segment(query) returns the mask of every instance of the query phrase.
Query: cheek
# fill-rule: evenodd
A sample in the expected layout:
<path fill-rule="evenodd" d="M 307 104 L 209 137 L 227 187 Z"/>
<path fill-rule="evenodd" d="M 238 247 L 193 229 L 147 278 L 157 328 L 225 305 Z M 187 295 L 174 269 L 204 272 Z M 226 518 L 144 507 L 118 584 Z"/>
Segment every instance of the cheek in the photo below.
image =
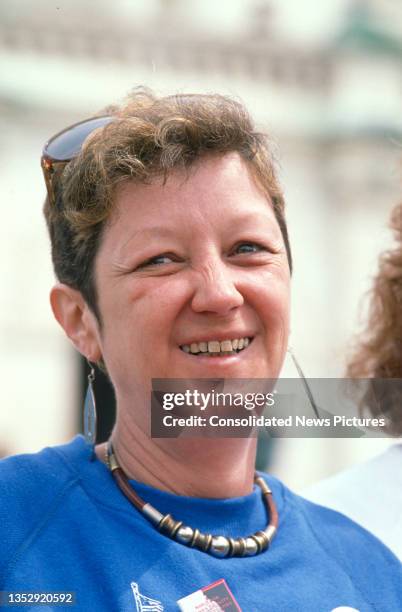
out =
<path fill-rule="evenodd" d="M 170 334 L 171 326 L 185 305 L 188 298 L 185 284 L 176 277 L 171 276 L 163 278 L 143 280 L 140 287 L 135 287 L 130 293 L 127 316 L 135 319 L 143 335 L 157 340 L 161 333 L 165 336 Z"/>
<path fill-rule="evenodd" d="M 290 308 L 290 285 L 289 278 L 286 274 L 280 275 L 273 275 L 269 273 L 262 273 L 255 281 L 252 286 L 252 300 L 261 317 L 264 327 L 273 334 L 276 330 L 280 333 L 286 333 L 289 326 Z"/>
<path fill-rule="evenodd" d="M 182 308 L 186 298 L 184 294 L 184 285 L 171 277 L 155 279 L 138 279 L 126 283 L 115 295 L 113 300 L 108 304 L 108 336 L 113 335 L 115 339 L 119 338 L 121 349 L 127 351 L 141 347 L 141 354 L 148 355 L 152 351 L 154 361 L 167 344 L 160 341 L 171 333 L 173 322 Z"/>

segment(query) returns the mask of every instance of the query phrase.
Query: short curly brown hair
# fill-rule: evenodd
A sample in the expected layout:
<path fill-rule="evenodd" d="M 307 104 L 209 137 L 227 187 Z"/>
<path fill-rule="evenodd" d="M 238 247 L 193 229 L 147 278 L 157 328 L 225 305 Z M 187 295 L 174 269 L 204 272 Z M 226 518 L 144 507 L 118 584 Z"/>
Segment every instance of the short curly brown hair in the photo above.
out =
<path fill-rule="evenodd" d="M 390 225 L 395 237 L 395 245 L 380 256 L 378 269 L 372 288 L 368 294 L 369 300 L 368 318 L 365 331 L 357 339 L 357 343 L 347 368 L 347 375 L 352 378 L 395 379 L 402 379 L 402 202 L 392 210 Z M 375 417 L 383 412 L 386 405 L 386 414 L 389 425 L 389 430 L 396 435 L 402 434 L 402 411 L 401 404 L 402 394 L 400 380 L 394 384 L 380 384 L 381 392 L 381 403 L 373 392 L 365 396 L 362 403 Z"/>
<path fill-rule="evenodd" d="M 125 181 L 146 183 L 158 176 L 166 177 L 174 169 L 185 170 L 204 155 L 237 152 L 247 163 L 256 181 L 270 200 L 284 239 L 290 268 L 292 268 L 291 253 L 284 213 L 284 200 L 276 175 L 267 137 L 257 131 L 245 107 L 237 101 L 221 95 L 188 94 L 159 97 L 147 89 L 139 88 L 130 95 L 124 105 L 108 107 L 105 112 L 117 119 L 91 134 L 78 156 L 66 165 L 56 182 L 54 206 L 47 199 L 44 210 L 51 240 L 53 265 L 58 279 L 81 292 L 88 304 L 100 321 L 94 277 L 94 262 L 103 231 L 114 205 L 114 196 L 117 185 Z"/>

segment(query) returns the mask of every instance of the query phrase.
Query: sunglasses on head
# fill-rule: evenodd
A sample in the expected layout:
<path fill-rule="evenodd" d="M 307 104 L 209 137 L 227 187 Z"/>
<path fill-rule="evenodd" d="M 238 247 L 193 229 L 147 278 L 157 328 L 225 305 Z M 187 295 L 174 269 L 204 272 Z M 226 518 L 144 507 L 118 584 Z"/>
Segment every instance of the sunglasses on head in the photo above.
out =
<path fill-rule="evenodd" d="M 55 190 L 53 182 L 56 171 L 60 170 L 80 153 L 83 144 L 88 136 L 95 130 L 108 124 L 116 119 L 114 116 L 102 116 L 85 120 L 75 124 L 61 131 L 51 138 L 44 146 L 41 158 L 41 165 L 45 181 L 50 204 L 55 205 Z"/>

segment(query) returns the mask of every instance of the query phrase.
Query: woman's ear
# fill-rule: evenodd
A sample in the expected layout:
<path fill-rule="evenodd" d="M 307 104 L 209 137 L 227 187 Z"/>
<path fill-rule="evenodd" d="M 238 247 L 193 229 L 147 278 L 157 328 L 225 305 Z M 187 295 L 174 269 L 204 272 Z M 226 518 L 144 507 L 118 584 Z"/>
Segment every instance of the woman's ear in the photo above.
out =
<path fill-rule="evenodd" d="M 52 289 L 50 295 L 50 301 L 53 313 L 56 319 L 74 345 L 77 350 L 91 362 L 96 362 L 100 360 L 102 354 L 99 340 L 100 336 L 99 331 L 99 325 L 95 316 L 88 306 L 81 293 L 67 285 L 62 283 L 58 283 Z"/>

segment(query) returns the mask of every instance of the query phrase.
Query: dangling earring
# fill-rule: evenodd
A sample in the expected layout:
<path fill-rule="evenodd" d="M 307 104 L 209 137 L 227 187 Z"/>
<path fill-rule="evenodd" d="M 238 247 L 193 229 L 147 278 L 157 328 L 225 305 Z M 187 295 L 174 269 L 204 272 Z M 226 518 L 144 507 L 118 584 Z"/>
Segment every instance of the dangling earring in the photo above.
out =
<path fill-rule="evenodd" d="M 93 457 L 95 457 L 95 453 L 94 449 L 96 441 L 96 434 L 97 420 L 96 405 L 93 384 L 95 377 L 95 371 L 93 366 L 88 360 L 87 362 L 91 372 L 88 375 L 88 384 L 84 406 L 84 434 L 86 442 L 92 449 Z"/>
<path fill-rule="evenodd" d="M 298 373 L 301 379 L 313 411 L 318 418 L 320 416 L 319 411 L 314 399 L 312 392 L 305 376 L 299 363 L 296 358 L 294 354 L 291 346 L 289 345 L 286 351 L 289 353 Z"/>

